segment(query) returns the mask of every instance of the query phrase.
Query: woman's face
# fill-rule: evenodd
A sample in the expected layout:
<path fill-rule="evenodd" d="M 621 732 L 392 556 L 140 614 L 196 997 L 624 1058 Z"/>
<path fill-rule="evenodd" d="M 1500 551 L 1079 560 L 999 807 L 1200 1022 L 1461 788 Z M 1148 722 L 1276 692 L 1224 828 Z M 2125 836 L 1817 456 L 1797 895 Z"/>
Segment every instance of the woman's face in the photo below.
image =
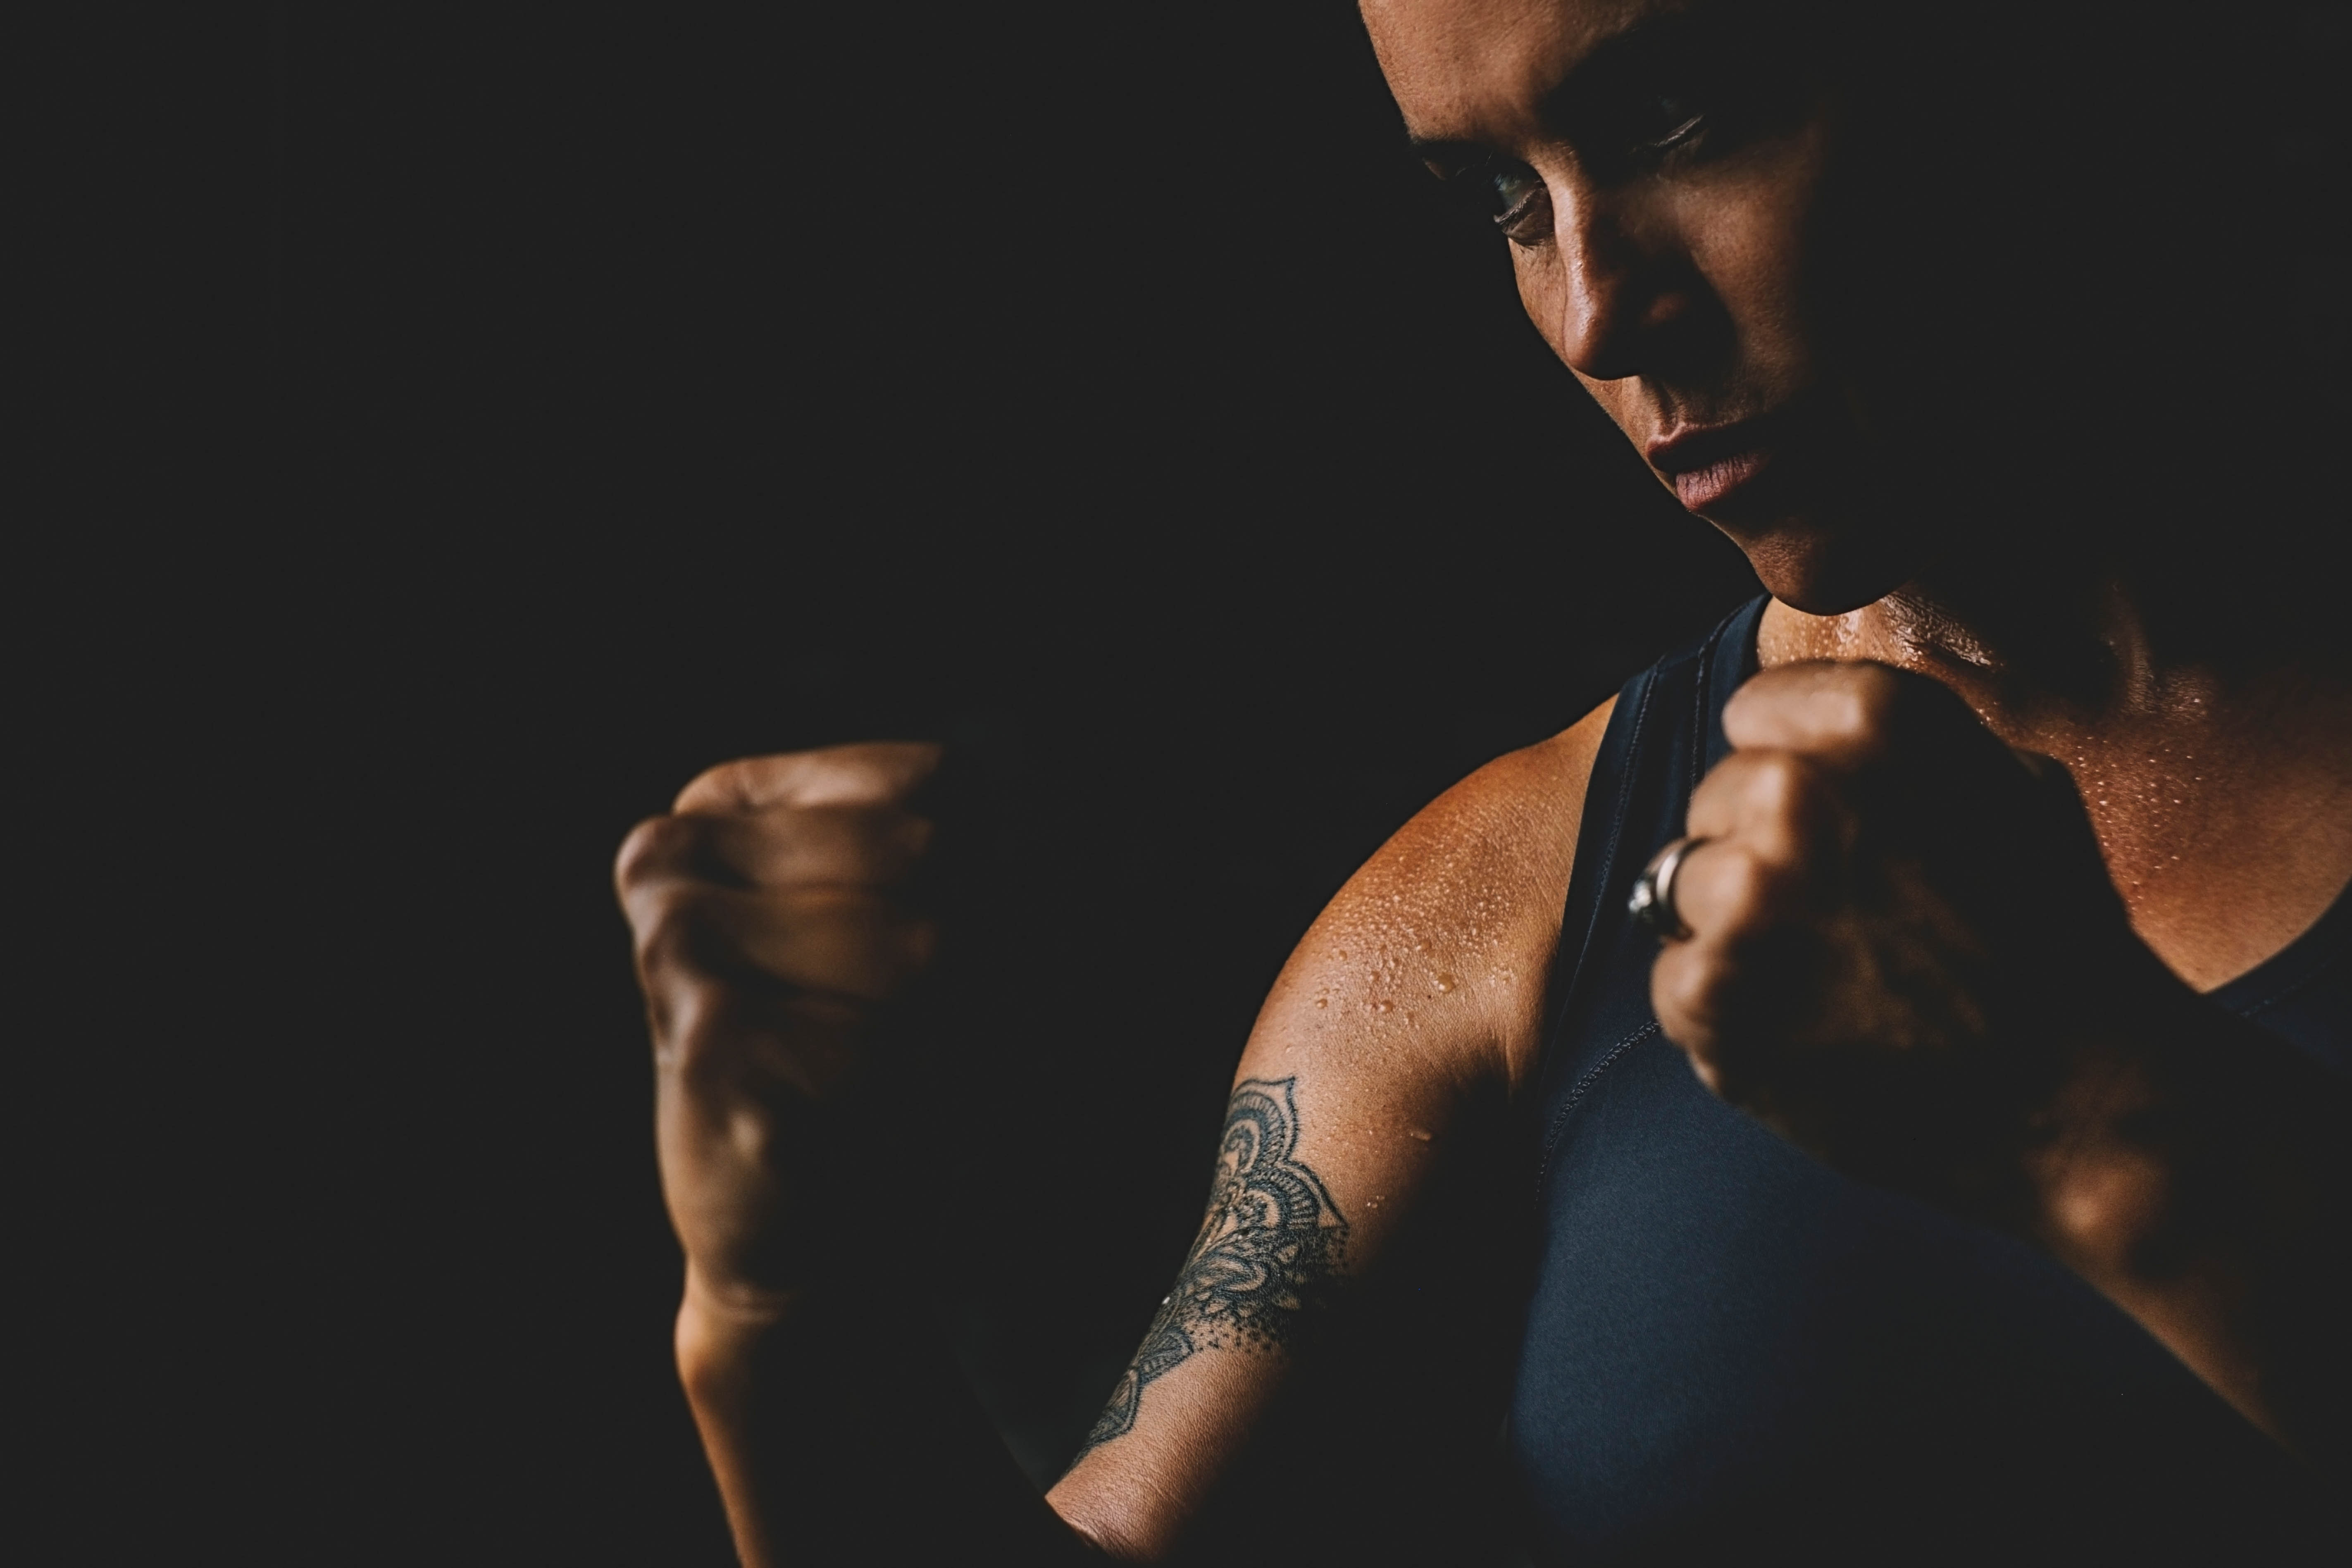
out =
<path fill-rule="evenodd" d="M 1897 251 L 1920 254 L 1920 233 L 1891 212 L 1876 162 L 1841 144 L 1851 109 L 1817 7 L 1728 0 L 1362 0 L 1374 47 L 1417 148 L 1439 176 L 1482 205 L 1508 238 L 1520 296 L 1536 327 L 1684 504 L 1738 542 L 1776 596 L 1814 613 L 1839 613 L 1882 595 L 1915 570 L 1944 464 L 1918 439 L 1921 430 L 1952 433 L 1932 374 L 1953 348 L 1906 302 L 1923 290 L 1898 285 Z"/>

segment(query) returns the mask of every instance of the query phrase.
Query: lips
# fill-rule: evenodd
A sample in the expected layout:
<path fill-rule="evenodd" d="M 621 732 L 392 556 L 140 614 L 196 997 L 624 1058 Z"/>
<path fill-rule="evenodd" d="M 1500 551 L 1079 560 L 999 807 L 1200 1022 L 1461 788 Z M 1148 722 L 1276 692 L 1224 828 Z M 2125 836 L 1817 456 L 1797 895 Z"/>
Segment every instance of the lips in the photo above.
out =
<path fill-rule="evenodd" d="M 1703 514 L 1737 500 L 1741 491 L 1751 489 L 1782 455 L 1793 432 L 1791 411 L 1785 407 L 1746 420 L 1707 426 L 1683 426 L 1646 444 L 1643 454 L 1654 468 L 1668 480 L 1685 510 Z"/>

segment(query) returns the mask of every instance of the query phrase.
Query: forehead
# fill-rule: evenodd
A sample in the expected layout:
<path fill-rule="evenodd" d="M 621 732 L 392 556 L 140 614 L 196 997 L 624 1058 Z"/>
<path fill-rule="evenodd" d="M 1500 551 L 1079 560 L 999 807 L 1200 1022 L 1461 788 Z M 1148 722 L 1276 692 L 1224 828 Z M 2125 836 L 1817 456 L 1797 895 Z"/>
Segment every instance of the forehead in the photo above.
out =
<path fill-rule="evenodd" d="M 1505 141 L 1528 128 L 1538 101 L 1600 46 L 1643 22 L 1685 9 L 1680 0 L 1361 0 L 1360 8 L 1385 76 L 1415 140 Z"/>

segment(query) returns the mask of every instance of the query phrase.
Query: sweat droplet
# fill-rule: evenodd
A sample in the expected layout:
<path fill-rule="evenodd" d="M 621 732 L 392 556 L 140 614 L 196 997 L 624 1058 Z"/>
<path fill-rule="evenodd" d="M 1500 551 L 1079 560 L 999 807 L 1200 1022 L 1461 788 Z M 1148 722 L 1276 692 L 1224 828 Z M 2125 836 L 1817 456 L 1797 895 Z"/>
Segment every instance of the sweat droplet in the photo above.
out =
<path fill-rule="evenodd" d="M 1441 973 L 1435 979 L 1435 988 L 1441 994 L 1450 993 L 1455 983 L 1454 977 L 1447 973 Z"/>

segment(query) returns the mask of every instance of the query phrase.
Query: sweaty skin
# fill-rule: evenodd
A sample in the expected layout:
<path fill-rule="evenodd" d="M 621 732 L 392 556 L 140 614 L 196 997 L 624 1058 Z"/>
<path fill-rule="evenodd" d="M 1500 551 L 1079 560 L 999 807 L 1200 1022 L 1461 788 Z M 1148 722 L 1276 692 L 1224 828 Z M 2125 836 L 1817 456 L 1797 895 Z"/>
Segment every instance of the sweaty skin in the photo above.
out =
<path fill-rule="evenodd" d="M 1517 1090 L 1535 1070 L 1545 979 L 1556 943 L 1585 786 L 1610 710 L 1605 706 L 1559 736 L 1488 764 L 1420 813 L 1354 877 L 1308 931 L 1276 982 L 1241 1058 L 1236 1080 L 1290 1080 L 1298 1111 L 1297 1153 L 1349 1222 L 1344 1272 L 1358 1279 L 1379 1270 L 1391 1240 L 1465 1134 L 1465 1116 L 1496 1089 Z M 1118 1555 L 1148 1562 L 1171 1551 L 1283 1384 L 1286 1356 L 1279 1348 L 1238 1347 L 1192 1355 L 1147 1385 L 1130 1430 L 1093 1445 L 1049 1495 L 1056 1510 Z"/>
<path fill-rule="evenodd" d="M 1693 935 L 1665 948 L 1653 975 L 1664 1029 L 1706 1083 L 1829 1163 L 2013 1230 L 2132 1313 L 2250 1419 L 2315 1465 L 2346 1467 L 2348 1391 L 2332 1328 L 2352 1310 L 2313 1264 L 2340 1256 L 2347 1234 L 2339 1091 L 2251 1037 L 2220 1026 L 2194 997 L 2246 971 L 2310 926 L 2352 879 L 2352 692 L 2340 672 L 2291 658 L 2218 662 L 2165 630 L 2129 551 L 2104 553 L 2068 542 L 2071 514 L 2035 488 L 2002 488 L 2034 453 L 2032 366 L 2060 364 L 2067 301 L 2016 294 L 1995 225 L 1916 249 L 1889 247 L 1889 214 L 1981 208 L 1947 199 L 1931 130 L 1861 105 L 1842 74 L 1853 16 L 1835 6 L 1678 4 L 1675 0 L 1365 0 L 1363 16 L 1408 132 L 1438 176 L 1490 211 L 1535 328 L 1683 502 L 1746 551 L 1775 602 L 1759 634 L 1764 673 L 1733 701 L 1733 757 L 1700 787 L 1677 899 Z M 1200 1239 L 1069 1475 L 1040 1506 L 957 1394 L 952 1369 L 853 1279 L 826 1223 L 828 1151 L 856 1141 L 876 1111 L 888 1007 L 925 962 L 934 934 L 903 891 L 928 842 L 924 747 L 860 747 L 731 763 L 688 785 L 675 811 L 639 827 L 618 867 L 655 1035 L 664 1190 L 688 1258 L 679 1366 L 747 1563 L 884 1558 L 979 1544 L 1066 1559 L 1168 1560 L 1280 1415 L 1315 1354 L 1396 1271 L 1419 1267 L 1412 1238 L 1447 1183 L 1474 1166 L 1489 1111 L 1532 1079 L 1554 944 L 1605 705 L 1553 740 L 1496 761 L 1432 803 L 1353 878 L 1302 939 L 1247 1040 Z M 2031 1070 L 1986 1075 L 2020 1041 L 2018 996 L 2082 998 L 2032 1038 Z M 877 1476 L 902 1476 L 923 1506 L 877 1518 L 847 1508 Z M 1872 979 L 1899 947 L 1914 971 L 1949 978 L 1924 1003 Z M 1947 1078 L 1908 1080 L 1887 1068 L 1899 1037 Z M 1939 1083 L 1970 1113 L 1931 1125 Z M 2081 375 L 2052 369 L 2053 400 L 2082 396 Z"/>

